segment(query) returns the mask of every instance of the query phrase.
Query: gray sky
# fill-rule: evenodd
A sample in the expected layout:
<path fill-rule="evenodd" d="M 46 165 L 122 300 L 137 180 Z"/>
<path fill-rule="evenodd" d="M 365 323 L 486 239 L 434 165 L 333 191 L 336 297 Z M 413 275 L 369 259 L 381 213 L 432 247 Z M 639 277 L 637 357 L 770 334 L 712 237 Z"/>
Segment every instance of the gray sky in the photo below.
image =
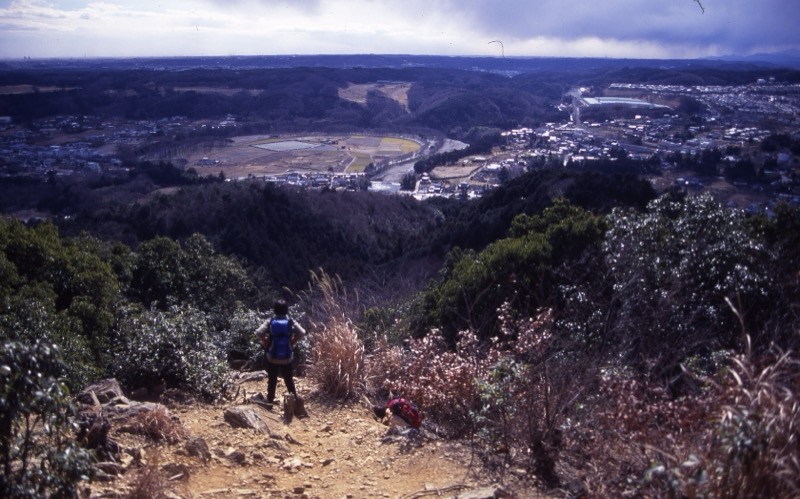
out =
<path fill-rule="evenodd" d="M 171 0 L 0 0 L 0 58 L 45 57 L 106 57 L 199 55 L 354 54 L 504 55 L 509 56 L 573 56 L 651 58 L 686 58 L 733 54 L 740 55 L 800 48 L 800 0 L 701 0 L 703 9 L 693 0 Z"/>

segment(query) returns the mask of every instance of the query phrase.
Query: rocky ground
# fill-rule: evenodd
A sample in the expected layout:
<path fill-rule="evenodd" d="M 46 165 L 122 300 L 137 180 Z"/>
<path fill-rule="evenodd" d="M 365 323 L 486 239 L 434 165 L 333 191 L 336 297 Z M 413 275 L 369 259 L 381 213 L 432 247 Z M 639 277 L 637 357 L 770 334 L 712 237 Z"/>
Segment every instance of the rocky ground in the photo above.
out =
<path fill-rule="evenodd" d="M 281 406 L 268 409 L 249 400 L 259 392 L 266 393 L 266 381 L 263 372 L 255 372 L 237 380 L 237 395 L 228 402 L 213 404 L 165 402 L 168 412 L 185 432 L 171 443 L 159 442 L 132 430 L 129 407 L 125 399 L 107 402 L 108 397 L 100 396 L 103 412 L 112 415 L 108 437 L 119 444 L 121 451 L 113 464 L 100 465 L 99 479 L 85 488 L 84 495 L 92 498 L 131 497 L 201 498 L 256 497 L 323 498 L 396 498 L 446 497 L 472 498 L 509 497 L 537 497 L 536 492 L 524 485 L 522 471 L 506 473 L 503 485 L 482 470 L 467 445 L 438 438 L 425 425 L 421 432 L 389 428 L 376 418 L 366 403 L 334 401 L 312 391 L 304 379 L 298 379 L 298 391 L 304 398 L 309 416 L 285 422 Z M 232 413 L 249 414 L 251 428 L 241 428 Z M 112 416 L 121 410 L 128 416 Z M 280 382 L 277 395 L 283 394 Z"/>

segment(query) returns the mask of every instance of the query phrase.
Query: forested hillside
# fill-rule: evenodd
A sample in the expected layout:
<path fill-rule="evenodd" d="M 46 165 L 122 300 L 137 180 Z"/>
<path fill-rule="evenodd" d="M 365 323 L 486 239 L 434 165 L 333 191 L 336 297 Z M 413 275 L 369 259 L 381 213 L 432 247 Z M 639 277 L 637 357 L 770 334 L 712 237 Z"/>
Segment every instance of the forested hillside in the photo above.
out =
<path fill-rule="evenodd" d="M 553 100 L 537 93 L 539 89 L 500 75 L 470 71 L 418 68 L 396 69 L 384 68 L 360 69 L 292 68 L 267 70 L 247 69 L 238 71 L 197 69 L 177 72 L 144 70 L 87 71 L 83 70 L 47 71 L 7 71 L 0 73 L 0 85 L 25 85 L 64 89 L 60 91 L 0 95 L 0 108 L 16 122 L 25 123 L 35 119 L 56 115 L 88 115 L 134 119 L 154 119 L 184 116 L 190 119 L 221 119 L 232 113 L 248 124 L 248 129 L 263 132 L 320 131 L 376 129 L 409 130 L 435 129 L 457 135 L 477 126 L 504 126 L 531 123 L 553 112 Z M 393 100 L 372 92 L 366 106 L 340 98 L 339 91 L 351 84 L 373 84 L 386 81 L 411 83 L 407 112 Z"/>

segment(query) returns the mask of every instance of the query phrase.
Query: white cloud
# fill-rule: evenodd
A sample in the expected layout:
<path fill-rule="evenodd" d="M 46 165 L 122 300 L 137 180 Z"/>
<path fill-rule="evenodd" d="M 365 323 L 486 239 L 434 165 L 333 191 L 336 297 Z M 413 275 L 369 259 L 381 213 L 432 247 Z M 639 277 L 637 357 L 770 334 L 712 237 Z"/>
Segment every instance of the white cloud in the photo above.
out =
<path fill-rule="evenodd" d="M 736 52 L 740 53 L 800 47 L 794 24 L 800 16 L 800 3 L 793 0 L 704 0 L 705 14 L 693 0 L 536 0 L 361 0 L 13 0 L 0 10 L 0 57 L 47 56 L 212 55 L 306 53 L 401 53 L 463 55 L 496 55 L 497 48 L 486 44 L 492 39 L 502 39 L 506 56 L 549 55 L 629 57 L 692 57 Z"/>

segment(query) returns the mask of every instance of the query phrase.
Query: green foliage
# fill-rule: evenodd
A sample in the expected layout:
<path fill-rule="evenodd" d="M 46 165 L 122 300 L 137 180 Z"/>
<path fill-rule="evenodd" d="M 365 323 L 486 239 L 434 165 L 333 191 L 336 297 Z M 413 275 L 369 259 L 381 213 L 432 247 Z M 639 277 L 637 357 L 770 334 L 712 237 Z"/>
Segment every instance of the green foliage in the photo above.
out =
<path fill-rule="evenodd" d="M 149 388 L 165 384 L 169 387 L 179 388 L 210 399 L 218 398 L 224 389 L 226 366 L 224 362 L 225 357 L 221 340 L 210 327 L 208 315 L 189 306 L 170 308 L 166 310 L 127 311 L 121 319 L 119 327 L 120 343 L 115 354 L 112 370 L 114 375 L 131 389 L 142 387 Z"/>
<path fill-rule="evenodd" d="M 209 241 L 201 234 L 194 234 L 182 243 L 163 237 L 157 237 L 142 244 L 136 255 L 133 268 L 131 288 L 142 303 L 148 307 L 153 306 L 164 310 L 173 305 L 187 304 L 209 313 L 221 325 L 236 307 L 237 301 L 254 293 L 254 288 L 245 271 L 237 261 L 216 253 Z"/>
<path fill-rule="evenodd" d="M 204 236 L 194 235 L 181 244 L 165 237 L 143 243 L 138 254 L 120 244 L 107 244 L 85 234 L 71 240 L 62 240 L 54 226 L 44 223 L 31 229 L 15 221 L 0 220 L 0 273 L 4 278 L 0 284 L 0 339 L 18 340 L 30 344 L 40 340 L 56 343 L 63 353 L 65 377 L 73 387 L 80 387 L 110 373 L 119 373 L 121 379 L 132 387 L 168 381 L 170 385 L 209 395 L 218 395 L 222 382 L 222 360 L 228 350 L 247 345 L 253 327 L 245 333 L 248 311 L 241 303 L 256 291 L 238 261 L 217 254 Z M 232 333 L 229 337 L 221 338 L 217 331 Z M 136 303 L 142 299 L 143 309 Z M 161 308 L 141 312 L 155 306 Z"/>
<path fill-rule="evenodd" d="M 606 175 L 595 172 L 579 172 L 558 168 L 532 171 L 515 178 L 492 190 L 485 196 L 475 201 L 443 203 L 441 208 L 446 217 L 434 242 L 447 248 L 458 246 L 467 249 L 481 250 L 491 243 L 507 236 L 511 224 L 515 217 L 521 214 L 532 215 L 538 214 L 553 204 L 554 199 L 564 197 L 573 205 L 598 214 L 610 212 L 611 208 L 621 206 L 642 209 L 657 196 L 651 184 L 635 175 Z"/>
<path fill-rule="evenodd" d="M 450 255 L 441 282 L 432 286 L 426 291 L 421 305 L 424 322 L 417 325 L 417 334 L 421 334 L 425 327 L 441 327 L 446 337 L 452 340 L 456 331 L 467 328 L 476 330 L 482 339 L 497 333 L 498 322 L 496 312 L 504 302 L 508 302 L 522 315 L 534 313 L 538 308 L 554 304 L 559 283 L 567 274 L 555 272 L 560 268 L 583 257 L 586 253 L 597 252 L 601 243 L 605 227 L 603 219 L 572 205 L 564 199 L 558 199 L 540 215 L 530 216 L 523 214 L 514 219 L 507 238 L 498 240 L 479 253 L 457 250 Z"/>
<path fill-rule="evenodd" d="M 28 498 L 51 497 L 77 497 L 77 483 L 88 478 L 91 468 L 91 457 L 74 443 L 74 429 L 69 418 L 72 411 L 66 386 L 60 378 L 62 366 L 58 349 L 50 344 L 40 341 L 28 346 L 21 343 L 5 341 L 0 346 L 0 465 L 2 469 L 0 476 L 0 497 Z"/>
<path fill-rule="evenodd" d="M 253 359 L 264 350 L 253 334 L 253 333 L 261 324 L 266 318 L 256 311 L 237 304 L 227 321 L 227 326 L 222 333 L 222 346 L 224 351 L 230 355 L 234 353 L 249 359 Z"/>
<path fill-rule="evenodd" d="M 31 342 L 39 339 L 59 343 L 68 366 L 68 380 L 74 387 L 88 381 L 99 372 L 106 359 L 114 317 L 114 309 L 119 298 L 119 284 L 112 267 L 94 252 L 100 243 L 87 237 L 70 241 L 62 241 L 55 227 L 50 224 L 41 224 L 31 229 L 16 221 L 0 220 L 0 270 L 6 278 L 0 288 L 0 321 L 3 338 Z"/>
<path fill-rule="evenodd" d="M 748 325 L 757 321 L 760 312 L 768 308 L 773 279 L 767 271 L 770 258 L 762 241 L 749 232 L 743 212 L 725 208 L 708 196 L 677 198 L 666 194 L 652 203 L 645 214 L 616 209 L 609 218 L 609 229 L 605 244 L 609 272 L 613 280 L 613 319 L 612 334 L 604 338 L 617 351 L 625 351 L 627 359 L 653 359 L 655 372 L 663 374 L 686 357 L 739 345 L 738 321 L 725 299 L 739 303 Z"/>

